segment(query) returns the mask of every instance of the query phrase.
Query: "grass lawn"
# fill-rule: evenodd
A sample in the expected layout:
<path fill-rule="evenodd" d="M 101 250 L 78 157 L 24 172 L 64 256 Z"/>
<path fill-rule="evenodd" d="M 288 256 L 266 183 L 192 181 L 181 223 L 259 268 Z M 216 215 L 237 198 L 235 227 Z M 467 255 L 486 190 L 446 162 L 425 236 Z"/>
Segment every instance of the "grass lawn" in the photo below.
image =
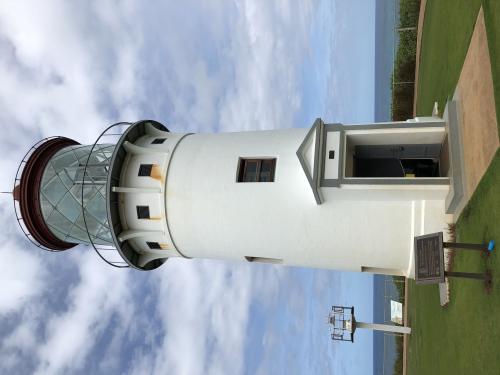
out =
<path fill-rule="evenodd" d="M 474 252 L 459 252 L 455 258 L 454 270 L 461 271 L 482 272 L 486 269 L 491 270 L 493 275 L 493 291 L 489 295 L 484 292 L 483 285 L 480 281 L 455 279 L 451 283 L 451 301 L 448 307 L 444 309 L 440 307 L 438 289 L 437 285 L 415 285 L 413 281 L 409 287 L 409 316 L 412 333 L 409 341 L 408 364 L 408 375 L 482 374 L 500 374 L 500 358 L 498 351 L 500 344 L 500 254 L 498 245 L 496 251 L 488 259 Z M 480 184 L 467 208 L 457 224 L 457 235 L 460 240 L 466 242 L 481 242 L 494 238 L 500 243 L 500 152 L 497 151 L 496 157 Z"/>
<path fill-rule="evenodd" d="M 408 375 L 485 374 L 500 374 L 500 320 L 500 151 L 497 152 L 493 161 L 457 224 L 457 239 L 464 242 L 482 242 L 493 238 L 497 240 L 496 252 L 487 258 L 473 252 L 460 252 L 456 255 L 454 270 L 461 271 L 481 272 L 487 269 L 492 270 L 494 287 L 490 295 L 485 294 L 481 281 L 452 279 L 450 305 L 445 309 L 440 307 L 437 285 L 417 286 L 412 281 L 409 286 L 409 316 L 412 333 L 409 340 Z M 463 64 L 479 8 L 483 4 L 491 59 L 498 122 L 500 126 L 500 0 L 427 0 L 420 64 L 419 97 L 417 101 L 417 114 L 429 116 L 434 101 L 438 100 L 442 109 L 447 98 L 452 96 Z"/>
<path fill-rule="evenodd" d="M 477 15 L 481 5 L 481 0 L 427 0 L 421 45 L 417 105 L 417 115 L 430 115 L 435 101 L 439 101 L 439 107 L 442 112 L 448 97 L 452 97 L 458 80 L 471 38 Z"/>

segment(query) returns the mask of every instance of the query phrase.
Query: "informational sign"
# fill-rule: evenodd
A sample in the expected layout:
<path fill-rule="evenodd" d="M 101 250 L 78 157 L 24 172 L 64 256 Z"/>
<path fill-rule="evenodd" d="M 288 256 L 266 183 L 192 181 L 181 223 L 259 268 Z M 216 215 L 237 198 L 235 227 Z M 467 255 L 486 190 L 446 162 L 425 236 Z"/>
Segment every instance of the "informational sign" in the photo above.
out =
<path fill-rule="evenodd" d="M 391 321 L 398 324 L 402 325 L 403 323 L 403 307 L 402 303 L 392 300 L 391 301 Z"/>
<path fill-rule="evenodd" d="M 415 278 L 417 284 L 427 284 L 444 282 L 444 260 L 443 237 L 443 233 L 441 232 L 420 236 L 414 238 L 415 268 Z"/>

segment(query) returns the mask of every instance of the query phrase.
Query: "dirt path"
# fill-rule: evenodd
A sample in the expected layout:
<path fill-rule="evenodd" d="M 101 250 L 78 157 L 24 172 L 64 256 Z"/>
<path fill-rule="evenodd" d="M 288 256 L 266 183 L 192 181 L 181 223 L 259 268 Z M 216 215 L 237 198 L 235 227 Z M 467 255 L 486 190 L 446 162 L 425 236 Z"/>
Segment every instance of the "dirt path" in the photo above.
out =
<path fill-rule="evenodd" d="M 498 130 L 489 51 L 483 12 L 481 7 L 477 18 L 475 27 L 454 97 L 459 99 L 461 111 L 462 134 L 466 183 L 466 199 L 469 200 L 492 160 L 499 146 Z"/>

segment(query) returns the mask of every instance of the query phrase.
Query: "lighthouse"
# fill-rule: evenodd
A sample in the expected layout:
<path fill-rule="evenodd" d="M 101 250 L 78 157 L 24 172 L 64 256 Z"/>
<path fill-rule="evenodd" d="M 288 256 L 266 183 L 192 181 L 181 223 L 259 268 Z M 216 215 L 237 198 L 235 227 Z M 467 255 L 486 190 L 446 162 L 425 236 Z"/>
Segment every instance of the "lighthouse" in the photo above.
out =
<path fill-rule="evenodd" d="M 22 160 L 15 180 L 13 196 L 18 221 L 27 238 L 40 247 L 50 251 L 63 251 L 79 244 L 91 245 L 102 259 L 116 267 L 130 267 L 140 270 L 154 270 L 172 257 L 221 259 L 408 276 L 414 276 L 413 236 L 445 230 L 449 214 L 456 210 L 459 189 L 454 186 L 449 120 L 430 116 L 402 122 L 366 124 L 333 124 L 317 119 L 310 128 L 209 134 L 178 133 L 153 120 L 114 124 L 104 131 L 93 145 L 82 145 L 70 138 L 54 137 L 37 142 Z"/>

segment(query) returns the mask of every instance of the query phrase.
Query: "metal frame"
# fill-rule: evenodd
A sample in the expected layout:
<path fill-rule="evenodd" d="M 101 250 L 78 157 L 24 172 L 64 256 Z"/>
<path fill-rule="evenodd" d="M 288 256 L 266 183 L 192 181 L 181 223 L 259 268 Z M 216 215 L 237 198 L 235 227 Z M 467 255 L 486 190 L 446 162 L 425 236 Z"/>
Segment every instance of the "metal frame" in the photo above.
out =
<path fill-rule="evenodd" d="M 351 131 L 381 129 L 405 129 L 428 128 L 445 128 L 445 120 L 439 121 L 437 120 L 432 122 L 411 122 L 401 121 L 369 124 L 345 125 L 334 123 L 328 124 L 324 124 L 325 132 L 324 131 L 322 158 L 323 160 L 320 185 L 322 187 L 339 187 L 342 185 L 363 185 L 367 184 L 374 185 L 445 185 L 450 184 L 450 177 L 417 178 L 387 178 L 345 177 L 346 157 L 346 146 L 349 135 L 346 131 Z M 324 179 L 324 169 L 326 158 L 326 141 L 329 132 L 340 132 L 340 141 L 338 155 L 335 156 L 339 163 L 339 172 L 338 179 Z"/>
<path fill-rule="evenodd" d="M 276 164 L 277 158 L 275 157 L 251 158 L 241 157 L 238 160 L 237 177 L 236 182 L 239 183 L 267 182 L 275 182 L 275 178 Z M 247 162 L 257 162 L 256 177 L 257 181 L 246 181 L 246 166 Z M 272 167 L 269 181 L 260 181 L 260 175 L 263 161 L 271 161 Z"/>
<path fill-rule="evenodd" d="M 13 185 L 13 199 L 14 211 L 16 218 L 16 220 L 24 235 L 30 242 L 39 248 L 51 252 L 59 252 L 67 249 L 53 249 L 45 246 L 39 243 L 30 232 L 24 223 L 24 219 L 21 213 L 21 208 L 17 206 L 21 203 L 15 199 L 15 192 L 18 182 L 21 183 L 21 179 L 25 168 L 28 162 L 37 149 L 48 141 L 56 139 L 67 139 L 66 137 L 56 136 L 52 136 L 44 138 L 37 142 L 28 150 L 19 164 L 16 173 Z"/>
<path fill-rule="evenodd" d="M 356 327 L 356 323 L 354 315 L 354 306 L 349 307 L 343 306 L 333 305 L 329 315 L 329 323 L 333 326 L 331 335 L 331 339 L 337 341 L 343 341 L 354 342 L 354 334 Z M 335 323 L 331 321 L 332 316 L 342 316 L 342 319 L 338 321 L 342 323 L 341 333 L 335 333 Z M 345 315 L 350 315 L 351 327 L 351 332 L 348 332 L 345 328 L 343 322 L 348 319 L 344 319 Z M 346 333 L 349 335 L 346 337 Z"/>
<path fill-rule="evenodd" d="M 119 181 L 120 171 L 127 154 L 123 146 L 126 141 L 132 143 L 141 136 L 146 134 L 146 125 L 149 124 L 161 131 L 170 132 L 163 124 L 153 120 L 142 120 L 132 124 L 128 123 L 128 128 L 122 134 L 115 147 L 110 163 L 110 168 L 107 180 L 106 189 L 106 200 L 108 219 L 111 235 L 114 243 L 114 247 L 128 266 L 135 269 L 146 271 L 155 269 L 162 265 L 167 259 L 157 259 L 148 263 L 143 268 L 138 265 L 138 261 L 139 255 L 128 242 L 127 240 L 122 241 L 118 238 L 118 234 L 122 232 L 122 226 L 120 220 L 118 209 L 118 194 L 113 189 Z M 180 255 L 186 258 L 183 254 L 178 251 Z"/>
<path fill-rule="evenodd" d="M 108 136 L 118 136 L 122 137 L 128 128 L 133 125 L 133 123 L 127 122 L 118 122 L 108 127 L 101 133 L 92 146 L 87 158 L 84 168 L 80 202 L 82 210 L 85 227 L 87 232 L 90 244 L 101 259 L 111 266 L 118 268 L 129 268 L 130 266 L 125 260 L 122 254 L 119 250 L 116 244 L 108 246 L 94 244 L 94 243 L 90 235 L 86 219 L 86 209 L 83 204 L 85 181 L 87 174 L 87 168 L 91 166 L 89 162 L 96 145 L 98 145 L 101 138 Z M 124 261 L 109 261 L 103 254 L 106 252 L 113 252 L 114 250 Z M 126 126 L 127 128 L 121 133 L 108 133 L 108 131 L 118 126 Z M 109 229 L 113 233 L 112 223 L 109 220 L 110 214 L 107 212 Z M 106 200 L 110 199 L 106 194 Z M 116 236 L 112 236 L 114 241 L 115 237 Z M 110 163 L 112 165 L 112 157 Z M 109 173 L 107 178 L 109 181 Z M 107 210 L 108 211 L 108 204 L 107 206 Z"/>

